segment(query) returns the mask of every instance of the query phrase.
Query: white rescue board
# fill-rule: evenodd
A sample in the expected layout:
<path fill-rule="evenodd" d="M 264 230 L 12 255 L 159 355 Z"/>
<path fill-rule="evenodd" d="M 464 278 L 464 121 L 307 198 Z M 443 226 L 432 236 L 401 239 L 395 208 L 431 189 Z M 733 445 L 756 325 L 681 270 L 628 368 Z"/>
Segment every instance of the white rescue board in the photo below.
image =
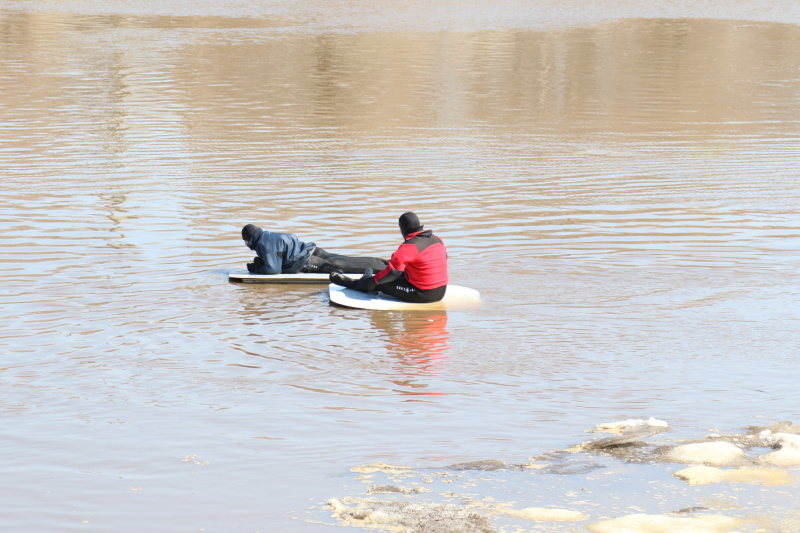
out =
<path fill-rule="evenodd" d="M 461 310 L 475 308 L 481 305 L 480 291 L 466 287 L 454 285 L 448 285 L 445 297 L 440 302 L 426 303 L 415 303 L 405 302 L 383 293 L 365 293 L 333 284 L 329 285 L 330 302 L 336 305 L 353 308 L 377 310 Z"/>
<path fill-rule="evenodd" d="M 229 272 L 228 277 L 229 281 L 245 283 L 272 284 L 329 284 L 329 274 L 321 273 L 263 274 L 253 274 L 245 270 L 234 270 Z"/>

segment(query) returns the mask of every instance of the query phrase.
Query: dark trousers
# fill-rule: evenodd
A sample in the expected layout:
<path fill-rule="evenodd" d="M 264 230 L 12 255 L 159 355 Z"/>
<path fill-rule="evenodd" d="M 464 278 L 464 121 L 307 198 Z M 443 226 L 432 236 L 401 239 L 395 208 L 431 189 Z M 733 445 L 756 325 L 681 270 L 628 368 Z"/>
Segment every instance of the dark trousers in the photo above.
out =
<path fill-rule="evenodd" d="M 411 284 L 403 275 L 399 278 L 386 284 L 378 285 L 377 290 L 403 301 L 414 303 L 428 303 L 437 302 L 443 299 L 445 295 L 447 286 L 442 286 L 437 288 L 426 290 L 420 289 Z"/>
<path fill-rule="evenodd" d="M 375 274 L 382 270 L 388 265 L 388 261 L 379 258 L 369 257 L 353 257 L 330 253 L 321 248 L 317 247 L 308 258 L 303 269 L 304 272 L 316 272 L 329 273 L 335 271 L 341 271 L 345 273 L 353 273 L 362 274 L 367 268 L 371 268 Z"/>

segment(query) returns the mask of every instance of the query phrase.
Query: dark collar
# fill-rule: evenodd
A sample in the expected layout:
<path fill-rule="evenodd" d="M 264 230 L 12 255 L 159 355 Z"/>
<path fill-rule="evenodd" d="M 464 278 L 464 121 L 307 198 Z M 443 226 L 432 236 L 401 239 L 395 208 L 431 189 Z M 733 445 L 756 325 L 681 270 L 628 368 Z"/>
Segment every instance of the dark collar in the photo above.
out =
<path fill-rule="evenodd" d="M 405 236 L 404 238 L 406 241 L 411 239 L 417 236 L 422 236 L 426 237 L 432 235 L 432 230 L 422 230 L 417 232 L 411 233 Z"/>

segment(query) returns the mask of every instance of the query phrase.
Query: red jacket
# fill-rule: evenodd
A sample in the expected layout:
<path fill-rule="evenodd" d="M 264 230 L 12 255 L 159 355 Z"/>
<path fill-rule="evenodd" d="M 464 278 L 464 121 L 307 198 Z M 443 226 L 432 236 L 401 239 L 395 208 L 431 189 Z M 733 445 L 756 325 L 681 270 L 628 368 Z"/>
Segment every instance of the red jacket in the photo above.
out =
<path fill-rule="evenodd" d="M 447 253 L 443 241 L 429 230 L 425 230 L 407 235 L 403 244 L 393 253 L 388 266 L 374 276 L 375 282 L 379 284 L 383 278 L 396 279 L 401 273 L 414 286 L 422 290 L 428 290 L 447 285 L 448 281 L 447 268 Z"/>

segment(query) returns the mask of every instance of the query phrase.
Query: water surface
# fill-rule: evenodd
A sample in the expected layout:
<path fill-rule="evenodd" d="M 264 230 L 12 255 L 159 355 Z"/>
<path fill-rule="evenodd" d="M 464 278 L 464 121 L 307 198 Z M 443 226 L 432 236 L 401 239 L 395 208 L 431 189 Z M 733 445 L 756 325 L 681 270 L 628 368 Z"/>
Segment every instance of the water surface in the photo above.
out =
<path fill-rule="evenodd" d="M 794 3 L 687 4 L 559 7 L 543 1 L 523 8 L 512 2 L 397 6 L 280 2 L 265 6 L 174 2 L 97 4 L 11 1 L 0 7 L 0 284 L 0 395 L 4 528 L 37 531 L 331 531 L 337 523 L 323 507 L 326 499 L 364 490 L 349 468 L 374 461 L 425 468 L 487 458 L 515 462 L 586 439 L 583 432 L 600 422 L 653 416 L 670 422 L 676 438 L 701 438 L 710 427 L 733 432 L 751 424 L 800 419 L 797 386 L 800 106 L 800 13 Z M 451 281 L 482 291 L 482 309 L 444 314 L 361 312 L 330 307 L 324 287 L 265 287 L 228 284 L 226 273 L 251 259 L 237 235 L 246 222 L 296 234 L 331 251 L 388 256 L 399 243 L 398 215 L 413 209 L 449 245 Z M 555 505 L 551 493 L 583 478 L 544 477 L 518 484 L 526 505 Z M 698 494 L 640 499 L 637 508 L 656 513 L 695 504 Z M 798 510 L 783 497 L 761 492 L 751 498 L 786 514 Z M 635 495 L 647 482 L 643 474 L 624 471 L 613 478 Z M 612 512 L 610 503 L 598 500 L 594 519 Z"/>

